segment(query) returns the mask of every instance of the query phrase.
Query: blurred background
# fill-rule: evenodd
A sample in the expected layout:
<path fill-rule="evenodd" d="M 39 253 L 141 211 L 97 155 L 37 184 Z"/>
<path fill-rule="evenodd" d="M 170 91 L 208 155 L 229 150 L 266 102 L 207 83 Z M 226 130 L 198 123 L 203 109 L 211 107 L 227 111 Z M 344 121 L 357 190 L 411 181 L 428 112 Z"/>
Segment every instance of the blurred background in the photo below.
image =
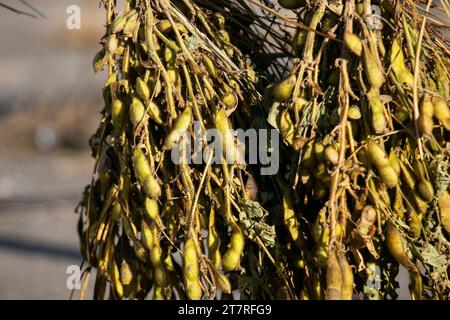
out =
<path fill-rule="evenodd" d="M 100 48 L 98 43 L 103 31 L 104 11 L 99 6 L 99 1 L 85 0 L 28 0 L 47 17 L 36 19 L 0 8 L 0 266 L 0 299 L 69 299 L 70 291 L 66 288 L 67 266 L 81 264 L 76 230 L 77 216 L 74 211 L 85 185 L 89 183 L 93 165 L 87 141 L 96 128 L 102 107 L 101 88 L 105 79 L 104 75 L 95 75 L 92 69 L 92 58 Z M 70 5 L 78 5 L 81 9 L 81 30 L 69 30 L 66 25 L 69 14 L 65 12 Z M 1 3 L 28 12 L 33 12 L 18 0 L 2 0 Z"/>

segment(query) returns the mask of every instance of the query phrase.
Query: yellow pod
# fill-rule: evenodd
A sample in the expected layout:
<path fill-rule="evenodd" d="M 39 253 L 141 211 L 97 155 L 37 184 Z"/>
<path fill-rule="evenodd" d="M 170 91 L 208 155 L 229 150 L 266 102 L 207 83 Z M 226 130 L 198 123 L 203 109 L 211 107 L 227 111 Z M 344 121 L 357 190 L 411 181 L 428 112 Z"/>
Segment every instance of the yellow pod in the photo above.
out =
<path fill-rule="evenodd" d="M 157 286 L 163 288 L 167 287 L 168 283 L 168 278 L 166 270 L 163 267 L 159 266 L 154 269 L 154 281 Z"/>
<path fill-rule="evenodd" d="M 186 293 L 189 299 L 192 300 L 201 300 L 202 296 L 202 290 L 199 284 L 199 283 L 198 279 L 197 281 L 190 282 L 186 284 Z"/>
<path fill-rule="evenodd" d="M 296 77 L 293 75 L 286 79 L 274 85 L 273 89 L 272 90 L 272 94 L 275 100 L 279 102 L 281 102 L 285 101 L 290 98 L 291 94 L 296 82 Z"/>
<path fill-rule="evenodd" d="M 372 117 L 372 128 L 376 134 L 380 134 L 385 131 L 387 126 L 387 122 L 384 113 L 384 106 L 381 100 L 378 92 L 372 89 L 367 95 Z"/>
<path fill-rule="evenodd" d="M 147 223 L 142 218 L 141 225 L 141 239 L 145 247 L 150 250 L 152 249 L 154 244 L 153 235 L 151 230 Z"/>
<path fill-rule="evenodd" d="M 361 119 L 362 116 L 361 111 L 359 107 L 355 105 L 353 105 L 349 107 L 348 114 L 348 118 L 351 120 L 357 120 Z"/>
<path fill-rule="evenodd" d="M 217 68 L 214 63 L 207 55 L 203 55 L 202 57 L 202 61 L 205 68 L 209 74 L 213 77 L 217 77 L 218 73 L 218 72 Z"/>
<path fill-rule="evenodd" d="M 155 200 L 151 198 L 146 198 L 145 203 L 145 211 L 150 219 L 153 221 L 155 221 L 159 219 L 160 215 L 159 206 L 156 200 Z"/>
<path fill-rule="evenodd" d="M 432 135 L 433 128 L 434 124 L 433 118 L 434 108 L 430 98 L 428 94 L 425 94 L 423 98 L 422 102 L 420 106 L 419 125 L 419 128 L 422 135 Z"/>
<path fill-rule="evenodd" d="M 327 282 L 326 283 L 326 300 L 342 300 L 342 274 L 340 266 L 335 252 L 333 250 L 328 256 L 327 268 L 326 277 Z"/>
<path fill-rule="evenodd" d="M 227 110 L 231 110 L 235 108 L 238 104 L 238 98 L 235 92 L 230 91 L 230 92 L 227 93 L 220 98 L 221 104 L 222 102 Z"/>
<path fill-rule="evenodd" d="M 130 109 L 130 120 L 131 122 L 135 127 L 143 121 L 145 120 L 146 109 L 142 102 L 136 97 L 134 97 L 131 104 Z"/>
<path fill-rule="evenodd" d="M 136 80 L 136 91 L 139 97 L 145 102 L 147 102 L 150 98 L 150 91 L 148 86 L 139 76 Z"/>
<path fill-rule="evenodd" d="M 324 152 L 325 156 L 325 159 L 329 162 L 334 165 L 337 165 L 339 161 L 339 151 L 336 144 L 333 144 L 326 147 Z"/>
<path fill-rule="evenodd" d="M 279 121 L 279 129 L 282 136 L 289 145 L 292 145 L 294 141 L 294 131 L 295 127 L 289 112 L 286 108 L 280 112 Z"/>
<path fill-rule="evenodd" d="M 158 124 L 163 124 L 163 120 L 161 114 L 160 108 L 158 106 L 155 102 L 151 101 L 150 103 L 149 101 L 147 108 L 147 112 L 150 118 Z"/>
<path fill-rule="evenodd" d="M 155 177 L 151 176 L 150 176 L 142 182 L 145 191 L 147 196 L 152 199 L 157 199 L 161 197 L 162 193 L 162 189 L 158 181 Z"/>
<path fill-rule="evenodd" d="M 130 267 L 128 263 L 124 260 L 123 260 L 120 271 L 121 277 L 121 283 L 125 286 L 129 285 L 131 282 L 133 278 L 133 275 Z"/>
<path fill-rule="evenodd" d="M 165 34 L 172 32 L 173 30 L 171 22 L 167 19 L 161 21 L 156 24 L 157 29 L 162 33 Z M 175 23 L 175 24 L 177 28 L 180 33 L 188 33 L 188 31 L 186 27 L 181 23 Z"/>
<path fill-rule="evenodd" d="M 194 240 L 189 238 L 185 245 L 183 257 L 183 270 L 185 281 L 193 281 L 198 279 L 199 275 L 199 271 L 197 251 Z"/>
<path fill-rule="evenodd" d="M 414 78 L 410 71 L 406 68 L 404 56 L 398 39 L 394 39 L 391 50 L 390 57 L 391 67 L 396 77 L 399 82 L 406 85 L 411 88 L 413 87 Z"/>
<path fill-rule="evenodd" d="M 364 69 L 368 80 L 372 88 L 377 89 L 381 88 L 385 81 L 384 73 L 377 59 L 366 44 L 363 43 L 363 51 Z"/>
<path fill-rule="evenodd" d="M 113 260 L 112 262 L 111 279 L 115 292 L 119 299 L 121 299 L 122 298 L 124 293 L 123 288 L 123 286 L 121 282 L 121 278 L 119 269 L 117 265 Z"/>
<path fill-rule="evenodd" d="M 164 58 L 168 66 L 172 66 L 175 64 L 177 56 L 177 52 L 171 48 L 170 47 L 166 47 L 164 50 Z"/>
<path fill-rule="evenodd" d="M 397 156 L 393 150 L 392 149 L 389 155 L 389 160 L 390 164 L 394 170 L 398 177 L 400 175 L 401 171 L 399 160 Z"/>
<path fill-rule="evenodd" d="M 140 182 L 144 182 L 147 178 L 151 176 L 151 169 L 146 157 L 142 150 L 143 149 L 137 148 L 133 150 L 133 152 L 132 159 L 134 171 L 136 176 Z"/>
<path fill-rule="evenodd" d="M 354 54 L 358 56 L 361 56 L 362 50 L 362 42 L 360 38 L 356 35 L 347 31 L 345 31 L 344 36 L 344 42 L 348 49 Z"/>
<path fill-rule="evenodd" d="M 221 257 L 219 249 L 220 245 L 220 239 L 215 226 L 215 212 L 213 207 L 211 207 L 210 211 L 208 227 L 208 236 L 207 240 L 208 250 L 209 257 L 214 266 L 218 269 L 220 267 L 221 261 Z"/>
<path fill-rule="evenodd" d="M 386 241 L 388 249 L 390 253 L 399 263 L 412 272 L 416 272 L 417 268 L 413 262 L 408 258 L 405 245 L 404 240 L 402 236 L 395 226 L 391 223 L 389 223 L 387 228 Z"/>
<path fill-rule="evenodd" d="M 450 195 L 448 191 L 445 191 L 443 195 L 439 198 L 439 208 L 440 220 L 443 227 L 447 232 L 450 236 Z"/>
<path fill-rule="evenodd" d="M 123 103 L 120 99 L 115 99 L 112 101 L 111 108 L 111 115 L 115 133 L 118 135 L 121 133 L 125 119 L 125 114 L 126 112 L 125 107 Z"/>
<path fill-rule="evenodd" d="M 433 186 L 431 182 L 425 179 L 423 179 L 419 182 L 418 187 L 418 189 L 422 198 L 428 202 L 432 201 L 434 197 L 434 190 Z"/>
<path fill-rule="evenodd" d="M 112 208 L 111 213 L 111 220 L 116 222 L 120 222 L 122 218 L 123 214 L 121 206 L 119 202 L 120 201 L 115 201 Z"/>
<path fill-rule="evenodd" d="M 221 135 L 221 139 L 223 148 L 223 151 L 226 156 L 227 160 L 233 163 L 240 161 L 242 155 L 239 153 L 235 143 L 235 138 L 232 132 L 232 128 L 228 117 L 224 109 L 219 109 L 214 118 L 215 126 Z"/>
<path fill-rule="evenodd" d="M 216 279 L 216 283 L 219 289 L 223 291 L 225 293 L 229 294 L 233 291 L 232 290 L 231 284 L 229 280 L 224 274 L 217 272 Z"/>
<path fill-rule="evenodd" d="M 434 115 L 439 121 L 444 122 L 448 121 L 450 118 L 450 110 L 447 103 L 444 99 L 440 98 L 434 98 L 432 104 L 433 102 L 433 111 Z"/>
<path fill-rule="evenodd" d="M 386 153 L 384 149 L 377 143 L 374 140 L 370 139 L 367 142 L 367 147 L 368 155 L 370 160 L 377 168 L 381 168 L 385 167 L 390 166 L 389 158 Z"/>
<path fill-rule="evenodd" d="M 423 285 L 422 278 L 420 274 L 420 272 L 410 272 L 410 279 L 409 288 L 411 295 L 412 300 L 423 300 Z"/>
<path fill-rule="evenodd" d="M 110 26 L 109 31 L 114 34 L 114 33 L 118 33 L 122 31 L 124 28 L 127 20 L 127 16 L 119 16 L 117 17 L 116 17 Z"/>
<path fill-rule="evenodd" d="M 239 230 L 234 230 L 231 236 L 230 245 L 228 249 L 223 256 L 222 263 L 223 268 L 225 272 L 234 271 L 239 268 L 241 256 L 243 252 L 245 245 L 245 239 L 243 233 Z"/>
<path fill-rule="evenodd" d="M 393 188 L 397 186 L 398 182 L 398 176 L 395 170 L 391 165 L 384 167 L 378 169 L 380 176 L 382 179 L 385 185 L 389 188 Z"/>
<path fill-rule="evenodd" d="M 163 147 L 167 150 L 170 150 L 174 148 L 184 134 L 186 134 L 193 119 L 191 106 L 186 108 L 177 118 L 173 127 L 167 136 Z"/>
<path fill-rule="evenodd" d="M 353 272 L 351 268 L 345 255 L 346 254 L 338 254 L 338 260 L 341 272 L 342 283 L 341 288 L 341 296 L 342 300 L 352 300 L 353 294 L 354 279 Z"/>

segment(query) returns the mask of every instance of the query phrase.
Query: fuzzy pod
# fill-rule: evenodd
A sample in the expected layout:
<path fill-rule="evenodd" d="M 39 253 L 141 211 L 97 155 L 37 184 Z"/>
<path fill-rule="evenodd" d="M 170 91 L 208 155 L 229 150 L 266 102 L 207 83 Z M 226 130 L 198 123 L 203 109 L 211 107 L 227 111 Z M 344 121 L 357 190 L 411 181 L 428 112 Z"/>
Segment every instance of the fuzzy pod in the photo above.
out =
<path fill-rule="evenodd" d="M 400 163 L 398 158 L 394 150 L 390 150 L 392 151 L 389 154 L 389 161 L 391 166 L 394 170 L 397 176 L 400 176 L 401 172 Z"/>
<path fill-rule="evenodd" d="M 411 73 L 406 66 L 404 57 L 403 52 L 398 39 L 394 39 L 391 49 L 390 53 L 390 57 L 391 67 L 397 79 L 400 83 L 412 88 L 414 83 L 414 77 Z"/>
<path fill-rule="evenodd" d="M 227 110 L 233 110 L 238 104 L 238 98 L 235 92 L 231 91 L 225 94 L 220 98 L 220 102 L 224 105 Z"/>
<path fill-rule="evenodd" d="M 142 78 L 138 77 L 136 80 L 136 91 L 139 96 L 142 100 L 142 101 L 147 102 L 150 98 L 150 91 L 148 85 L 144 81 Z"/>
<path fill-rule="evenodd" d="M 216 66 L 212 60 L 207 55 L 203 55 L 202 58 L 202 62 L 207 72 L 213 77 L 217 77 L 218 75 L 218 70 Z"/>
<path fill-rule="evenodd" d="M 183 256 L 183 273 L 186 283 L 192 281 L 198 280 L 199 276 L 199 271 L 198 258 L 197 251 L 195 243 L 193 239 L 186 240 Z"/>
<path fill-rule="evenodd" d="M 283 102 L 290 98 L 292 91 L 294 88 L 296 81 L 296 77 L 293 75 L 284 80 L 275 84 L 272 89 L 272 94 L 275 100 L 279 102 Z"/>
<path fill-rule="evenodd" d="M 285 109 L 280 112 L 278 123 L 278 127 L 280 131 L 281 135 L 288 145 L 293 145 L 294 141 L 294 134 L 295 126 L 290 115 L 289 110 Z"/>
<path fill-rule="evenodd" d="M 439 211 L 441 224 L 442 226 L 447 232 L 450 236 L 450 195 L 448 191 L 445 191 L 441 197 L 439 199 Z"/>
<path fill-rule="evenodd" d="M 369 158 L 371 163 L 375 165 L 378 169 L 385 167 L 390 166 L 390 163 L 389 158 L 385 151 L 378 143 L 371 139 L 370 138 L 367 142 L 367 149 Z"/>
<path fill-rule="evenodd" d="M 218 270 L 221 264 L 221 257 L 219 247 L 220 249 L 220 238 L 218 234 L 216 229 L 215 216 L 215 211 L 213 207 L 211 207 L 209 216 L 208 227 L 208 236 L 207 240 L 208 252 L 209 258 L 213 264 Z"/>
<path fill-rule="evenodd" d="M 187 133 L 190 125 L 193 119 L 192 111 L 191 107 L 187 107 L 176 119 L 173 127 L 167 136 L 164 145 L 164 149 L 170 150 L 174 148 L 183 136 Z"/>
<path fill-rule="evenodd" d="M 234 163 L 242 161 L 242 154 L 240 154 L 239 150 L 236 145 L 235 138 L 232 132 L 232 129 L 230 121 L 224 109 L 219 109 L 214 117 L 214 123 L 216 128 L 220 134 L 220 141 L 222 142 L 222 146 L 224 154 L 228 163 Z"/>
<path fill-rule="evenodd" d="M 387 231 L 386 236 L 386 242 L 388 249 L 390 253 L 399 263 L 412 272 L 416 272 L 417 268 L 413 262 L 409 258 L 407 255 L 406 248 L 403 237 L 398 230 L 392 223 L 388 223 Z"/>
<path fill-rule="evenodd" d="M 329 162 L 334 165 L 337 165 L 339 161 L 339 150 L 336 144 L 332 144 L 332 145 L 327 146 L 324 151 L 325 159 Z"/>
<path fill-rule="evenodd" d="M 127 17 L 125 16 L 117 16 L 112 23 L 109 28 L 109 32 L 113 34 L 121 32 L 124 28 L 127 21 Z"/>
<path fill-rule="evenodd" d="M 362 116 L 361 111 L 359 107 L 355 105 L 353 105 L 349 107 L 348 114 L 348 118 L 351 120 L 357 120 L 361 119 Z"/>
<path fill-rule="evenodd" d="M 432 102 L 433 106 L 433 113 L 434 115 L 439 121 L 444 122 L 450 120 L 450 111 L 449 107 L 447 103 L 444 99 L 440 98 L 434 98 Z"/>
<path fill-rule="evenodd" d="M 120 272 L 121 278 L 121 283 L 125 286 L 130 285 L 133 279 L 133 275 L 129 264 L 124 260 L 123 261 L 121 264 Z"/>
<path fill-rule="evenodd" d="M 368 80 L 370 84 L 373 89 L 380 89 L 385 82 L 385 78 L 383 70 L 378 60 L 367 45 L 363 43 L 363 50 L 364 70 Z"/>
<path fill-rule="evenodd" d="M 115 293 L 120 300 L 123 297 L 124 293 L 123 286 L 121 282 L 121 278 L 120 271 L 115 261 L 112 261 L 111 272 L 111 279 L 112 285 L 114 289 Z"/>
<path fill-rule="evenodd" d="M 358 56 L 361 56 L 363 48 L 361 39 L 356 35 L 345 30 L 344 35 L 344 42 L 347 48 L 354 54 Z"/>
<path fill-rule="evenodd" d="M 111 110 L 112 122 L 114 127 L 114 131 L 118 136 L 122 131 L 125 120 L 126 113 L 126 109 L 123 102 L 119 99 L 114 99 L 112 102 L 111 106 Z"/>
<path fill-rule="evenodd" d="M 146 220 L 142 219 L 141 224 L 141 239 L 144 245 L 147 249 L 151 250 L 154 244 L 153 234 L 149 226 L 145 221 Z"/>
<path fill-rule="evenodd" d="M 333 251 L 329 253 L 328 258 L 326 276 L 326 300 L 342 300 L 342 274 L 340 266 L 335 252 Z"/>
<path fill-rule="evenodd" d="M 419 128 L 422 135 L 432 135 L 433 128 L 434 124 L 433 117 L 434 112 L 434 108 L 430 98 L 428 94 L 425 94 L 422 100 L 420 107 L 419 124 Z"/>
<path fill-rule="evenodd" d="M 145 201 L 145 211 L 148 217 L 153 221 L 157 221 L 159 218 L 160 217 L 159 206 L 156 200 L 155 200 L 151 198 L 146 198 Z"/>
<path fill-rule="evenodd" d="M 245 238 L 241 230 L 234 230 L 231 236 L 230 245 L 228 249 L 223 256 L 222 263 L 223 268 L 225 272 L 235 271 L 239 268 L 241 256 L 244 250 L 245 244 Z"/>
<path fill-rule="evenodd" d="M 146 193 L 147 197 L 151 198 L 152 199 L 157 199 L 161 197 L 162 193 L 162 189 L 158 181 L 155 177 L 151 176 L 150 176 L 142 182 L 142 184 Z"/>
<path fill-rule="evenodd" d="M 137 126 L 143 121 L 145 120 L 146 113 L 146 109 L 143 103 L 137 97 L 133 97 L 129 112 L 130 114 L 130 120 L 132 124 L 136 127 Z"/>
<path fill-rule="evenodd" d="M 195 300 L 193 301 L 200 300 L 201 300 L 202 296 L 203 293 L 198 280 L 197 281 L 193 281 L 186 284 L 186 294 L 190 300 Z"/>
<path fill-rule="evenodd" d="M 163 121 L 160 108 L 158 106 L 155 102 L 151 101 L 150 100 L 147 106 L 147 113 L 150 118 L 158 124 L 161 125 L 163 124 Z"/>
<path fill-rule="evenodd" d="M 173 28 L 171 22 L 167 19 L 166 19 L 157 23 L 156 26 L 159 31 L 164 34 L 167 34 L 173 31 Z M 181 23 L 175 23 L 176 27 L 181 34 L 186 33 L 188 33 L 188 29 Z"/>
<path fill-rule="evenodd" d="M 380 176 L 385 185 L 389 188 L 393 188 L 397 186 L 398 182 L 398 176 L 395 170 L 391 165 L 384 167 L 378 169 L 379 173 Z"/>
<path fill-rule="evenodd" d="M 341 296 L 342 300 L 352 300 L 353 295 L 354 279 L 353 272 L 349 263 L 345 255 L 345 254 L 342 253 L 337 255 L 341 273 L 342 282 L 341 289 Z"/>
<path fill-rule="evenodd" d="M 421 179 L 421 180 L 418 184 L 418 189 L 421 196 L 425 201 L 430 202 L 433 200 L 435 192 L 434 191 L 433 184 L 429 181 L 425 179 Z"/>
<path fill-rule="evenodd" d="M 142 183 L 145 181 L 151 176 L 152 172 L 151 173 L 151 168 L 144 153 L 141 148 L 137 148 L 133 150 L 132 160 L 136 178 Z"/>
<path fill-rule="evenodd" d="M 380 134 L 385 131 L 387 126 L 387 122 L 384 113 L 384 106 L 380 98 L 378 91 L 374 90 L 370 90 L 367 95 L 370 108 L 372 117 L 372 128 L 376 134 Z"/>

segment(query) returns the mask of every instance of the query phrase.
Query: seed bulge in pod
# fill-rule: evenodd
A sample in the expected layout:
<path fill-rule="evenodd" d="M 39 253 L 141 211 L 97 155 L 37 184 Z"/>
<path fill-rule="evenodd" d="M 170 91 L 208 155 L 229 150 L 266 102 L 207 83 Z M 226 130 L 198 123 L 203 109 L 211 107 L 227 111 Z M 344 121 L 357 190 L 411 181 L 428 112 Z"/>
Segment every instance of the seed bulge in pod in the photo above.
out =
<path fill-rule="evenodd" d="M 156 200 L 150 198 L 146 198 L 145 203 L 145 209 L 148 216 L 152 221 L 156 221 L 160 217 L 159 206 Z"/>
<path fill-rule="evenodd" d="M 387 228 L 386 239 L 387 246 L 390 253 L 399 263 L 412 272 L 416 272 L 417 268 L 413 262 L 409 259 L 406 252 L 406 248 L 403 237 L 395 226 L 391 223 L 389 223 Z"/>
<path fill-rule="evenodd" d="M 433 186 L 431 182 L 425 179 L 423 179 L 419 182 L 418 187 L 418 189 L 422 198 L 428 202 L 432 201 L 434 197 L 434 190 Z"/>
<path fill-rule="evenodd" d="M 348 49 L 354 54 L 358 56 L 361 56 L 362 50 L 362 42 L 360 38 L 356 35 L 347 31 L 345 31 L 344 36 L 344 42 Z"/>
<path fill-rule="evenodd" d="M 142 102 L 136 97 L 134 97 L 131 104 L 130 109 L 130 120 L 132 124 L 136 127 L 139 124 L 145 119 L 146 112 L 146 109 Z"/>
<path fill-rule="evenodd" d="M 450 236 L 450 195 L 448 191 L 445 191 L 443 195 L 439 198 L 439 206 L 440 220 L 443 227 L 447 232 Z"/>
<path fill-rule="evenodd" d="M 395 150 L 391 150 L 390 154 L 389 155 L 389 160 L 390 164 L 393 168 L 397 175 L 398 176 L 399 176 L 401 172 L 400 163 L 398 158 L 394 151 Z"/>
<path fill-rule="evenodd" d="M 389 188 L 394 188 L 398 183 L 398 177 L 393 167 L 391 166 L 387 166 L 378 169 L 379 171 L 380 176 L 385 185 Z"/>
<path fill-rule="evenodd" d="M 280 6 L 281 6 L 286 9 L 297 9 L 306 5 L 306 1 L 304 0 L 279 0 L 278 2 Z"/>
<path fill-rule="evenodd" d="M 187 107 L 178 118 L 177 118 L 173 127 L 167 136 L 164 145 L 165 150 L 170 150 L 174 148 L 181 138 L 182 136 L 186 134 L 189 127 L 193 119 L 191 107 Z"/>
<path fill-rule="evenodd" d="M 433 107 L 434 115 L 439 121 L 444 122 L 450 119 L 450 110 L 447 103 L 444 99 L 440 98 L 434 98 L 433 101 Z"/>
<path fill-rule="evenodd" d="M 163 124 L 163 120 L 161 114 L 160 108 L 158 106 L 154 101 L 150 101 L 148 104 L 147 109 L 148 107 L 147 112 L 150 118 L 158 124 Z"/>
<path fill-rule="evenodd" d="M 390 165 L 389 159 L 384 149 L 377 143 L 374 140 L 370 139 L 367 142 L 367 149 L 370 161 L 378 168 L 382 168 Z"/>
<path fill-rule="evenodd" d="M 235 92 L 234 91 L 230 91 L 221 97 L 220 100 L 224 105 L 227 110 L 233 110 L 238 104 L 238 98 Z"/>
<path fill-rule="evenodd" d="M 327 161 L 334 165 L 338 164 L 339 158 L 339 154 L 338 149 L 336 144 L 332 144 L 332 145 L 326 147 L 324 153 L 325 153 L 325 157 Z"/>
<path fill-rule="evenodd" d="M 344 300 L 352 300 L 353 294 L 354 279 L 353 272 L 351 268 L 345 255 L 346 254 L 338 254 L 338 260 L 341 271 L 342 276 L 341 297 Z"/>
<path fill-rule="evenodd" d="M 141 99 L 143 100 L 141 101 L 147 102 L 150 98 L 150 93 L 148 85 L 143 81 L 141 77 L 138 77 L 136 80 L 136 91 Z"/>
<path fill-rule="evenodd" d="M 327 282 L 326 293 L 326 300 L 342 300 L 342 294 L 341 290 L 342 286 L 342 275 L 340 267 L 335 251 L 331 251 L 328 257 L 326 277 Z"/>
<path fill-rule="evenodd" d="M 217 283 L 218 288 L 224 292 L 224 293 L 231 294 L 232 290 L 231 284 L 229 280 L 224 274 L 217 272 L 217 275 L 215 275 L 216 285 Z"/>
<path fill-rule="evenodd" d="M 128 17 L 124 27 L 123 29 L 123 33 L 128 36 L 132 36 L 137 26 L 139 17 L 137 12 L 134 12 Z"/>
<path fill-rule="evenodd" d="M 197 300 L 201 300 L 202 296 L 202 290 L 199 284 L 199 283 L 198 279 L 197 281 L 189 282 L 186 286 L 186 293 L 190 300 L 194 300 L 195 301 Z"/>
<path fill-rule="evenodd" d="M 361 119 L 361 111 L 359 107 L 355 105 L 353 105 L 349 107 L 348 114 L 348 118 L 351 120 L 357 120 Z"/>
<path fill-rule="evenodd" d="M 112 276 L 112 283 L 116 293 L 119 299 L 123 297 L 123 286 L 121 282 L 121 278 L 119 269 L 117 265 L 113 260 L 112 262 L 112 268 L 111 272 Z"/>
<path fill-rule="evenodd" d="M 142 244 L 137 240 L 136 240 L 133 245 L 133 249 L 137 258 L 143 262 L 146 262 L 147 253 L 146 250 Z"/>
<path fill-rule="evenodd" d="M 164 50 L 164 58 L 168 66 L 172 66 L 175 64 L 177 56 L 177 52 L 171 48 L 170 47 L 166 47 Z"/>
<path fill-rule="evenodd" d="M 399 82 L 406 85 L 411 88 L 413 87 L 414 79 L 413 75 L 409 71 L 406 66 L 403 53 L 398 39 L 394 39 L 391 50 L 390 57 L 391 67 L 393 71 Z"/>
<path fill-rule="evenodd" d="M 113 22 L 110 26 L 109 30 L 112 34 L 121 32 L 124 28 L 127 20 L 127 17 L 125 16 L 119 16 L 115 18 Z"/>
<path fill-rule="evenodd" d="M 234 271 L 238 269 L 240 263 L 241 255 L 243 252 L 245 244 L 245 240 L 244 236 L 240 230 L 233 232 L 231 237 L 230 246 L 228 250 L 225 253 L 222 260 L 222 265 L 225 272 Z"/>
<path fill-rule="evenodd" d="M 287 101 L 286 100 L 290 97 L 296 81 L 296 77 L 293 75 L 286 79 L 274 85 L 274 86 L 272 90 L 272 94 L 275 100 L 279 102 Z"/>
<path fill-rule="evenodd" d="M 384 73 L 377 59 L 366 44 L 363 44 L 363 51 L 364 69 L 367 77 L 372 88 L 377 89 L 381 88 L 385 81 Z"/>
<path fill-rule="evenodd" d="M 134 171 L 136 176 L 140 182 L 144 182 L 147 178 L 151 176 L 151 169 L 146 157 L 142 150 L 143 149 L 137 148 L 133 150 L 133 152 L 132 159 Z"/>
<path fill-rule="evenodd" d="M 167 20 L 163 20 L 156 24 L 156 26 L 161 33 L 166 34 L 173 31 L 172 25 L 170 21 L 166 19 Z M 175 23 L 176 26 L 178 30 L 181 34 L 184 33 L 188 33 L 188 31 L 186 27 L 183 24 L 179 23 Z"/>
<path fill-rule="evenodd" d="M 150 250 L 152 249 L 154 243 L 153 234 L 150 228 L 143 218 L 142 220 L 141 223 L 141 239 L 145 247 Z"/>
<path fill-rule="evenodd" d="M 162 194 L 162 190 L 160 185 L 157 179 L 152 176 L 150 176 L 143 182 L 143 186 L 145 190 L 146 194 L 149 198 L 156 199 L 160 198 Z"/>
<path fill-rule="evenodd" d="M 202 57 L 202 61 L 205 68 L 208 73 L 213 77 L 217 77 L 218 73 L 217 69 L 214 63 L 207 55 L 203 55 Z"/>
<path fill-rule="evenodd" d="M 123 126 L 126 112 L 124 104 L 120 99 L 115 99 L 112 101 L 111 108 L 111 115 L 115 133 L 118 135 L 121 133 Z"/>
<path fill-rule="evenodd" d="M 424 135 L 432 135 L 433 128 L 434 124 L 433 117 L 434 111 L 434 107 L 428 94 L 425 94 L 423 98 L 422 102 L 420 106 L 419 125 L 420 132 Z"/>
<path fill-rule="evenodd" d="M 130 284 L 133 278 L 132 272 L 128 263 L 124 260 L 121 265 L 120 273 L 121 275 L 121 281 L 124 286 L 125 284 L 125 286 Z"/>
<path fill-rule="evenodd" d="M 114 203 L 114 204 L 111 211 L 111 220 L 116 222 L 120 222 L 122 218 L 123 213 L 122 210 L 120 203 L 116 200 Z"/>
<path fill-rule="evenodd" d="M 183 264 L 185 281 L 194 281 L 198 279 L 199 275 L 199 271 L 197 251 L 194 240 L 190 239 L 186 242 L 185 246 L 183 258 Z"/>
<path fill-rule="evenodd" d="M 118 46 L 118 40 L 116 34 L 110 34 L 112 35 L 108 37 L 107 44 L 108 52 L 113 55 L 114 54 L 116 53 Z"/>

